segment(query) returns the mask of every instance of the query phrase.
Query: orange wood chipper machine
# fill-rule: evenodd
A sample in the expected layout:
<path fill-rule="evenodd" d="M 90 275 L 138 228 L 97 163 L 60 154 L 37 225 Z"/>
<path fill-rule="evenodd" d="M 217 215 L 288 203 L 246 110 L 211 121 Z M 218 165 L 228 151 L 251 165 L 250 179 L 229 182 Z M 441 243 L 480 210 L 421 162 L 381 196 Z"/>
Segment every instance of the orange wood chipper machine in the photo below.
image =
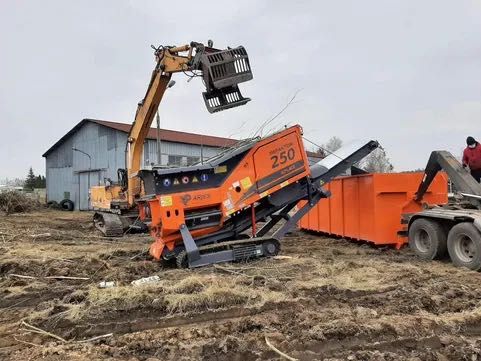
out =
<path fill-rule="evenodd" d="M 146 195 L 137 201 L 142 221 L 148 224 L 155 241 L 149 249 L 154 258 L 167 260 L 175 258 L 179 267 L 198 267 L 214 263 L 243 260 L 264 256 L 275 256 L 280 250 L 280 239 L 313 207 L 323 198 L 330 195 L 322 186 L 354 165 L 378 146 L 376 140 L 343 148 L 312 166 L 308 162 L 302 139 L 302 128 L 296 125 L 262 139 L 255 139 L 228 150 L 204 164 L 181 168 L 142 170 L 138 173 L 143 182 Z M 307 201 L 301 208 L 294 209 L 301 199 Z M 286 220 L 280 227 L 273 228 L 280 220 Z M 256 227 L 262 221 L 263 227 Z M 245 232 L 250 229 L 250 235 Z"/>

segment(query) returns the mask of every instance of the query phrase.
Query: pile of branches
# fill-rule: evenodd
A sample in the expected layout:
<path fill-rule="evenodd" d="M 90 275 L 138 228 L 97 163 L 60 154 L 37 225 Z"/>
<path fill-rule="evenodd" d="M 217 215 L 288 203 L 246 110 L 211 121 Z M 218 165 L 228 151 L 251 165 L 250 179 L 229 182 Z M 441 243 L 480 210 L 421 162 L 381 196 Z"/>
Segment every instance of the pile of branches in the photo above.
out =
<path fill-rule="evenodd" d="M 28 198 L 25 194 L 17 191 L 8 191 L 0 193 L 0 212 L 3 212 L 7 215 L 14 213 L 18 213 L 29 212 L 40 208 L 41 204 L 36 200 Z"/>

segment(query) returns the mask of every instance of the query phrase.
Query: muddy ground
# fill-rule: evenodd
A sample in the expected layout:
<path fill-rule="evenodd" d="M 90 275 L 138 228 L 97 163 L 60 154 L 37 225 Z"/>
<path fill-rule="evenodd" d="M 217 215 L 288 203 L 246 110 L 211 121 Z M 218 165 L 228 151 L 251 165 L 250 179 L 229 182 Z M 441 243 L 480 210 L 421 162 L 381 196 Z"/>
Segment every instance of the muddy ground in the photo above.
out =
<path fill-rule="evenodd" d="M 292 358 L 304 360 L 481 360 L 481 274 L 453 267 L 449 262 L 426 262 L 416 259 L 407 248 L 400 251 L 298 232 L 284 239 L 281 259 L 263 259 L 245 264 L 226 264 L 193 270 L 181 270 L 151 261 L 146 252 L 151 239 L 146 235 L 129 235 L 120 240 L 101 238 L 91 226 L 89 213 L 44 211 L 0 217 L 0 360 L 94 360 L 103 359 L 126 360 L 275 360 L 281 357 L 267 345 L 266 341 Z M 134 287 L 129 282 L 150 275 L 160 275 L 160 282 Z M 115 281 L 116 287 L 104 289 L 96 287 L 100 281 Z"/>

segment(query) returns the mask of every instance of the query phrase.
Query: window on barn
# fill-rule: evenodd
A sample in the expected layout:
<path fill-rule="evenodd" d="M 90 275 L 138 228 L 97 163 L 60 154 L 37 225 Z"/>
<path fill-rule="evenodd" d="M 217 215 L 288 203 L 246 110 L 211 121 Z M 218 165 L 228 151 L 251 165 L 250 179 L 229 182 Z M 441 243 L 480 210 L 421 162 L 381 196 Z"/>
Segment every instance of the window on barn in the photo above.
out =
<path fill-rule="evenodd" d="M 199 162 L 200 158 L 198 157 L 175 155 L 169 155 L 168 158 L 168 165 L 173 166 L 189 166 L 195 163 Z"/>
<path fill-rule="evenodd" d="M 194 164 L 195 163 L 199 162 L 200 158 L 201 157 L 187 157 L 187 164 L 190 165 Z"/>
<path fill-rule="evenodd" d="M 177 155 L 168 155 L 168 165 L 170 166 L 174 165 L 177 166 L 181 166 L 182 164 L 182 158 L 184 157 Z"/>

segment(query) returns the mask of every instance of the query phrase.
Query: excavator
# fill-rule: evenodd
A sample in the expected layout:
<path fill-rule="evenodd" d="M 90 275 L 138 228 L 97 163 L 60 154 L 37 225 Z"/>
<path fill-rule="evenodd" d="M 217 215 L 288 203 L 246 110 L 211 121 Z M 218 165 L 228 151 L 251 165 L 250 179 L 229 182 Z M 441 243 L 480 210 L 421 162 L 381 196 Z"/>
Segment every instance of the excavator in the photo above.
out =
<path fill-rule="evenodd" d="M 280 241 L 304 215 L 322 199 L 330 196 L 329 192 L 323 189 L 323 185 L 353 166 L 380 145 L 373 140 L 344 147 L 310 167 L 303 143 L 303 130 L 298 124 L 262 138 L 254 138 L 229 149 L 204 163 L 187 167 L 166 169 L 147 169 L 138 171 L 146 193 L 137 201 L 141 221 L 148 223 L 154 241 L 150 248 L 150 254 L 157 260 L 175 260 L 178 267 L 194 268 L 221 262 L 242 261 L 260 257 L 274 257 L 280 250 Z M 303 206 L 296 207 L 301 200 L 307 201 Z"/>
<path fill-rule="evenodd" d="M 249 102 L 251 98 L 244 98 L 239 89 L 238 84 L 253 79 L 248 54 L 243 46 L 220 50 L 213 47 L 213 43 L 209 40 L 207 46 L 197 42 L 181 46 L 165 46 L 153 47 L 156 63 L 144 98 L 138 105 L 134 122 L 129 133 L 126 146 L 126 168 L 118 170 L 118 182 L 102 186 L 95 186 L 90 189 L 91 205 L 96 212 L 94 216 L 94 226 L 106 236 L 122 236 L 125 230 L 136 227 L 141 229 L 143 224 L 137 221 L 138 213 L 135 201 L 145 194 L 138 174 L 141 168 L 141 160 L 145 140 L 156 112 L 166 90 L 169 86 L 173 74 L 182 72 L 191 79 L 195 77 L 201 77 L 207 90 L 202 94 L 208 111 L 213 113 L 244 105 Z"/>
<path fill-rule="evenodd" d="M 424 204 L 424 210 L 420 212 L 403 214 L 402 222 L 407 225 L 407 231 L 403 234 L 408 236 L 409 245 L 416 255 L 425 260 L 441 259 L 449 256 L 454 265 L 481 272 L 481 186 L 451 153 L 447 151 L 433 151 L 426 166 L 424 176 L 419 186 L 414 201 L 422 203 L 424 195 L 438 172 L 444 171 L 447 175 L 461 198 L 442 206 Z"/>

